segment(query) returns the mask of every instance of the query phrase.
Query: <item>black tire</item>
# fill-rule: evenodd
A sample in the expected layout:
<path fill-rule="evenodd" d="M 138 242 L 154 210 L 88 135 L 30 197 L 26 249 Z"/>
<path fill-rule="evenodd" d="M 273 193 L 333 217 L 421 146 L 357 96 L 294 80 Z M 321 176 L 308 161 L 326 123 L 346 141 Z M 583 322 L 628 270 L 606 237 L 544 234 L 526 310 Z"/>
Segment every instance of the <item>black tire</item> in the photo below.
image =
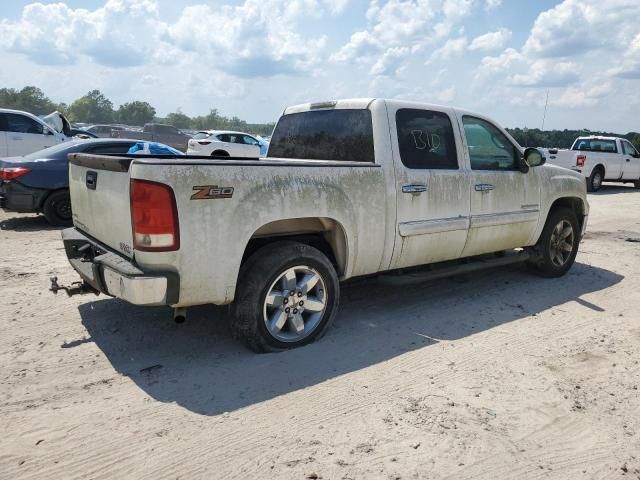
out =
<path fill-rule="evenodd" d="M 598 191 L 601 187 L 604 180 L 604 170 L 598 166 L 592 171 L 591 176 L 587 178 L 587 192 L 594 192 Z"/>
<path fill-rule="evenodd" d="M 284 241 L 265 246 L 252 255 L 241 268 L 232 311 L 231 329 L 235 337 L 241 339 L 255 352 L 274 352 L 299 347 L 310 343 L 322 337 L 334 319 L 339 302 L 340 287 L 338 278 L 334 267 L 325 255 L 314 247 L 295 242 Z M 319 274 L 322 280 L 326 297 L 325 307 L 315 325 L 300 341 L 283 341 L 275 337 L 269 330 L 266 319 L 268 308 L 265 304 L 267 295 L 275 283 L 287 270 L 301 265 L 309 267 Z M 284 328 L 292 328 L 286 319 Z"/>
<path fill-rule="evenodd" d="M 533 268 L 535 272 L 542 276 L 551 278 L 563 276 L 570 269 L 574 262 L 578 251 L 580 230 L 579 224 L 575 214 L 572 210 L 565 208 L 557 208 L 551 212 L 544 227 L 541 235 L 534 249 L 535 259 L 530 264 Z M 566 241 L 567 244 L 571 243 L 571 250 L 566 258 L 562 258 L 562 262 L 559 262 L 557 257 L 552 259 L 554 252 L 560 251 L 553 247 L 557 237 L 553 234 L 562 222 L 566 226 L 571 225 L 571 239 Z"/>
<path fill-rule="evenodd" d="M 215 156 L 228 157 L 230 156 L 228 152 L 223 150 L 217 150 L 213 152 L 212 152 L 211 156 Z"/>
<path fill-rule="evenodd" d="M 49 195 L 45 201 L 43 207 L 43 214 L 50 225 L 57 227 L 65 227 L 72 226 L 72 215 L 70 195 L 68 190 L 59 190 Z"/>
<path fill-rule="evenodd" d="M 634 186 L 636 189 L 640 189 L 640 180 L 636 180 L 635 182 L 634 180 Z"/>

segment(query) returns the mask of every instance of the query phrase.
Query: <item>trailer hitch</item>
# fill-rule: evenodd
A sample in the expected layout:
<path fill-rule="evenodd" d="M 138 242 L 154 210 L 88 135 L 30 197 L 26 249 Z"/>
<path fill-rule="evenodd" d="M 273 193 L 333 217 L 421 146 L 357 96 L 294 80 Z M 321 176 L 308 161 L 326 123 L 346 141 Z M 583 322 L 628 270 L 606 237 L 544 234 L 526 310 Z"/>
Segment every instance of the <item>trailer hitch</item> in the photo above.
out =
<path fill-rule="evenodd" d="M 56 294 L 61 290 L 65 291 L 69 297 L 76 295 L 93 293 L 98 296 L 100 292 L 86 282 L 85 281 L 77 282 L 73 282 L 70 286 L 60 285 L 58 283 L 58 278 L 59 277 L 55 276 L 50 277 L 51 285 L 50 291 Z"/>

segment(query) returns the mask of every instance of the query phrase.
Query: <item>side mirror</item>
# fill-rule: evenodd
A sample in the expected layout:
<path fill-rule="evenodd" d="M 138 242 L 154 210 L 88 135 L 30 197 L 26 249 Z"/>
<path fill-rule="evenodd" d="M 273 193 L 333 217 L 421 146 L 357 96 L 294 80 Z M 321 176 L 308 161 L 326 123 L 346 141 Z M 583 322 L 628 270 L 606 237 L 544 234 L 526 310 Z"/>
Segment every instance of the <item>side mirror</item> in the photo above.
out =
<path fill-rule="evenodd" d="M 530 147 L 525 149 L 523 157 L 523 160 L 526 165 L 531 168 L 537 167 L 542 165 L 547 161 L 542 151 L 536 148 Z"/>
<path fill-rule="evenodd" d="M 43 130 L 43 135 L 47 136 L 50 135 L 54 135 L 53 131 L 49 130 L 51 129 L 45 128 Z"/>

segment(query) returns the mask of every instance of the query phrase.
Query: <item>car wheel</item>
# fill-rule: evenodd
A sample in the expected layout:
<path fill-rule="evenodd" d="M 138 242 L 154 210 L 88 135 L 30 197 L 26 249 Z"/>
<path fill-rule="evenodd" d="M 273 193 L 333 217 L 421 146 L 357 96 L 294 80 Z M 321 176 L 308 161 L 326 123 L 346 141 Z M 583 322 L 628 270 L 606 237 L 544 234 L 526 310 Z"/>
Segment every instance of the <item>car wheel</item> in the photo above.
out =
<path fill-rule="evenodd" d="M 232 330 L 235 336 L 245 341 L 249 348 L 257 352 L 271 352 L 294 348 L 311 343 L 324 334 L 335 316 L 339 301 L 339 281 L 334 267 L 325 255 L 314 247 L 294 242 L 280 242 L 264 247 L 250 257 L 241 269 L 233 310 Z"/>
<path fill-rule="evenodd" d="M 636 180 L 635 182 L 634 180 L 634 186 L 636 189 L 640 189 L 640 180 Z"/>
<path fill-rule="evenodd" d="M 559 277 L 565 274 L 573 264 L 578 251 L 580 230 L 577 219 L 573 211 L 565 208 L 560 208 L 551 212 L 536 246 L 534 247 L 535 259 L 531 264 L 537 273 L 546 277 Z"/>
<path fill-rule="evenodd" d="M 213 152 L 212 152 L 211 156 L 215 156 L 228 157 L 230 156 L 228 152 L 223 150 L 217 150 Z"/>
<path fill-rule="evenodd" d="M 598 191 L 601 187 L 604 180 L 604 173 L 601 168 L 597 167 L 592 172 L 591 176 L 587 180 L 587 190 L 590 192 L 594 192 Z"/>
<path fill-rule="evenodd" d="M 72 226 L 72 212 L 70 196 L 68 190 L 60 190 L 49 195 L 46 200 L 43 207 L 43 213 L 46 219 L 51 226 L 61 227 Z"/>

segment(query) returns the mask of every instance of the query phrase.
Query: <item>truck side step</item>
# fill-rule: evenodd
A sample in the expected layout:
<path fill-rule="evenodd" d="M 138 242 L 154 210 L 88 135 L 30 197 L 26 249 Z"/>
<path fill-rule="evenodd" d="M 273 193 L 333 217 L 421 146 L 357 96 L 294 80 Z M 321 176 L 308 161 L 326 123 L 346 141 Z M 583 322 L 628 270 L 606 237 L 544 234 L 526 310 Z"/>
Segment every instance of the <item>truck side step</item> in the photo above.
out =
<path fill-rule="evenodd" d="M 387 284 L 400 286 L 420 283 L 437 279 L 466 274 L 491 268 L 505 266 L 523 262 L 528 260 L 532 257 L 526 250 L 501 252 L 499 256 L 494 255 L 485 255 L 467 258 L 462 261 L 458 260 L 433 264 L 427 267 L 419 267 L 416 269 L 392 272 L 377 276 L 379 282 Z"/>

